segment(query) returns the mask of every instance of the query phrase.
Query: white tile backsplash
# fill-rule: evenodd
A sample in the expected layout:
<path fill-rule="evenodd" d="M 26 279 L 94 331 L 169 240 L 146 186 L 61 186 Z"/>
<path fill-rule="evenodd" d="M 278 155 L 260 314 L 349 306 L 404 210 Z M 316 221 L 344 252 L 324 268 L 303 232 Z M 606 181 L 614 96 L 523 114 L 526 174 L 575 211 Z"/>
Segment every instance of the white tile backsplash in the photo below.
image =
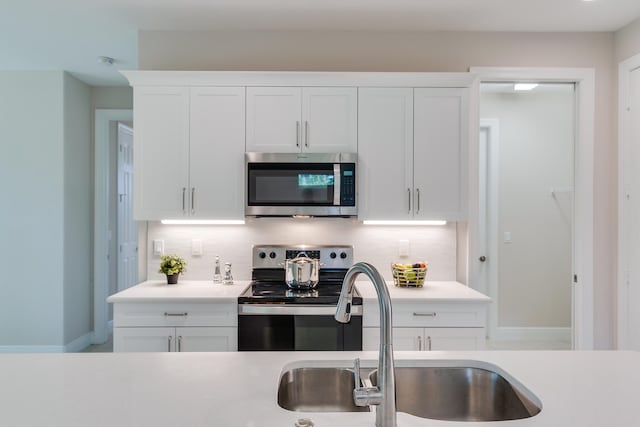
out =
<path fill-rule="evenodd" d="M 340 244 L 353 245 L 355 262 L 365 261 L 375 265 L 387 280 L 391 280 L 390 263 L 397 261 L 408 262 L 423 260 L 429 263 L 427 280 L 456 280 L 456 223 L 450 223 L 444 226 L 365 226 L 356 220 L 346 219 L 320 219 L 261 218 L 247 220 L 246 225 L 228 226 L 164 225 L 158 222 L 148 222 L 147 254 L 148 279 L 159 279 L 163 276 L 157 272 L 160 258 L 153 255 L 152 246 L 154 240 L 164 240 L 165 254 L 176 253 L 187 260 L 187 271 L 183 277 L 187 280 L 207 280 L 212 278 L 215 256 L 219 255 L 222 263 L 231 261 L 234 280 L 250 280 L 252 246 L 256 244 Z M 398 257 L 399 245 L 402 240 L 409 240 L 409 256 L 405 258 Z M 202 241 L 202 256 L 192 256 L 192 242 L 195 238 Z"/>

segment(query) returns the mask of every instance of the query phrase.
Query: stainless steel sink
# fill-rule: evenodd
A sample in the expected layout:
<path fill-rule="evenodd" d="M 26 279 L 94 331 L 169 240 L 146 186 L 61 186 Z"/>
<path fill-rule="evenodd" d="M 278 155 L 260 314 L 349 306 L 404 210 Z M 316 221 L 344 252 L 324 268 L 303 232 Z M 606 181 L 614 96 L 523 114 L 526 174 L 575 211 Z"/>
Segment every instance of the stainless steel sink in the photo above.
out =
<path fill-rule="evenodd" d="M 278 391 L 278 405 L 285 409 L 302 412 L 366 412 L 370 411 L 369 407 L 356 407 L 353 400 L 353 392 L 355 385 L 353 370 L 347 368 L 325 367 L 303 367 L 288 370 L 281 376 Z"/>
<path fill-rule="evenodd" d="M 513 384 L 496 372 L 475 367 L 439 366 L 427 367 L 396 367 L 395 371 L 397 411 L 411 414 L 418 417 L 440 420 L 455 421 L 493 421 L 514 420 L 532 417 L 541 411 L 541 404 L 535 402 L 536 399 L 527 397 L 528 393 L 519 386 Z M 370 382 L 376 386 L 377 372 L 372 371 L 369 377 Z"/>

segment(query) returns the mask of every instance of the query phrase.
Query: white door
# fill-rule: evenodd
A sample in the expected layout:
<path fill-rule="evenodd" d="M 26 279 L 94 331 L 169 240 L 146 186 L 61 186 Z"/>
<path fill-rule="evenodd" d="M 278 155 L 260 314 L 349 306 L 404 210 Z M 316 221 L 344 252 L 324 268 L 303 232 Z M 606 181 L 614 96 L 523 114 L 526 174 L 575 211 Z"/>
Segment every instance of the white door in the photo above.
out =
<path fill-rule="evenodd" d="M 485 339 L 484 332 L 484 328 L 427 328 L 425 331 L 424 343 L 423 349 L 430 351 L 471 351 L 484 349 L 484 343 Z"/>
<path fill-rule="evenodd" d="M 622 143 L 622 198 L 621 207 L 622 211 L 620 229 L 621 251 L 620 255 L 621 293 L 623 298 L 619 299 L 621 316 L 620 335 L 618 344 L 621 349 L 640 350 L 640 284 L 640 219 L 640 68 L 635 68 L 628 72 L 628 82 L 626 98 L 626 108 L 621 109 L 624 125 L 623 129 L 624 133 Z"/>
<path fill-rule="evenodd" d="M 190 178 L 189 201 L 190 216 L 194 218 L 215 219 L 244 219 L 244 166 L 245 136 L 245 89 L 241 87 L 209 87 L 207 88 L 192 88 L 190 96 Z M 212 179 L 212 174 L 218 178 Z"/>
<path fill-rule="evenodd" d="M 513 84 L 483 84 L 481 90 L 480 112 L 482 118 L 492 118 L 499 123 L 500 131 L 497 141 L 494 134 L 480 140 L 485 146 L 485 169 L 480 165 L 480 185 L 486 185 L 480 192 L 486 205 L 486 218 L 479 234 L 486 236 L 483 270 L 487 274 L 488 292 L 493 299 L 489 322 L 489 335 L 491 339 L 520 340 L 525 347 L 530 340 L 537 340 L 552 348 L 571 348 L 573 327 L 573 200 L 575 124 L 575 86 L 571 84 L 540 84 L 534 91 L 522 93 L 513 91 Z"/>
<path fill-rule="evenodd" d="M 121 123 L 118 123 L 118 185 L 117 210 L 118 214 L 117 223 L 118 248 L 117 265 L 117 288 L 118 292 L 135 285 L 138 281 L 138 232 L 137 225 L 133 218 L 133 129 Z"/>
<path fill-rule="evenodd" d="M 176 351 L 185 352 L 214 352 L 237 351 L 237 328 L 233 327 L 178 327 L 176 330 Z"/>
<path fill-rule="evenodd" d="M 359 218 L 363 220 L 407 220 L 412 218 L 413 166 L 413 90 L 409 88 L 360 88 L 358 92 L 358 132 L 359 136 L 358 151 L 359 178 L 358 182 L 360 198 Z"/>
<path fill-rule="evenodd" d="M 295 87 L 247 87 L 246 92 L 247 111 L 246 116 L 246 152 L 273 152 L 277 153 L 290 152 L 299 152 L 301 148 L 301 88 Z"/>
<path fill-rule="evenodd" d="M 344 152 L 356 153 L 358 137 L 357 130 L 357 88 L 308 87 L 302 89 L 302 148 L 304 152 L 327 153 Z"/>
<path fill-rule="evenodd" d="M 114 328 L 114 352 L 172 352 L 176 350 L 175 335 L 175 328 L 171 327 L 135 327 L 131 328 Z"/>

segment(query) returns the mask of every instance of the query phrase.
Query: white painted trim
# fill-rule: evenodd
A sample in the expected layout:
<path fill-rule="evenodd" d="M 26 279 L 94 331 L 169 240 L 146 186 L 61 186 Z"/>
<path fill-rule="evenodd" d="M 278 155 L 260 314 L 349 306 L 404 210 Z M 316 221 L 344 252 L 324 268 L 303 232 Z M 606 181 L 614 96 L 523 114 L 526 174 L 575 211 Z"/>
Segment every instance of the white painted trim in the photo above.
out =
<path fill-rule="evenodd" d="M 48 345 L 16 345 L 14 346 L 0 346 L 0 353 L 63 353 L 65 348 L 64 346 Z"/>
<path fill-rule="evenodd" d="M 633 70 L 640 67 L 640 53 L 619 63 L 618 70 L 618 195 L 618 245 L 617 282 L 617 327 L 616 348 L 622 350 L 629 349 L 628 330 L 628 300 L 627 267 L 629 263 L 627 247 L 627 241 L 628 235 L 625 229 L 625 208 L 624 204 L 626 189 L 626 184 L 624 178 L 624 165 L 625 147 L 630 143 L 628 133 L 629 121 L 626 114 L 629 103 L 628 97 L 629 75 Z"/>
<path fill-rule="evenodd" d="M 487 259 L 486 263 L 479 264 L 478 289 L 487 293 L 492 300 L 487 313 L 488 317 L 488 337 L 492 338 L 497 334 L 498 326 L 498 310 L 499 300 L 497 263 L 492 261 L 498 259 L 498 243 L 497 239 L 498 221 L 498 168 L 493 168 L 487 171 L 481 169 L 487 165 L 479 165 L 479 173 L 490 173 L 486 181 L 487 203 L 485 216 L 486 223 L 485 236 L 478 235 L 479 250 Z M 486 147 L 486 157 L 489 164 L 497 165 L 499 158 L 499 119 L 480 119 L 480 128 L 488 128 L 488 147 Z M 483 239 L 487 243 L 486 247 L 482 247 Z M 486 215 L 489 212 L 495 213 L 491 216 Z M 478 216 L 479 222 L 481 218 L 480 212 Z M 478 197 L 478 207 L 480 202 L 480 197 Z"/>
<path fill-rule="evenodd" d="M 573 348 L 581 350 L 589 350 L 594 348 L 594 319 L 593 266 L 598 263 L 594 258 L 594 200 L 593 196 L 594 162 L 595 84 L 595 71 L 590 68 L 520 68 L 498 67 L 471 67 L 470 71 L 478 77 L 474 89 L 476 102 L 471 104 L 472 112 L 471 117 L 475 117 L 475 128 L 470 128 L 471 135 L 479 135 L 479 82 L 519 81 L 564 82 L 576 83 L 576 112 L 577 116 L 574 172 L 575 176 L 573 264 L 579 283 L 573 286 Z M 478 196 L 477 169 L 478 157 L 477 144 L 470 145 L 469 213 L 469 284 L 477 283 L 479 275 L 478 258 L 479 254 L 478 229 Z"/>
<path fill-rule="evenodd" d="M 506 341 L 511 340 L 536 341 L 560 341 L 571 342 L 572 331 L 570 327 L 498 327 L 494 336 L 489 339 L 494 340 L 502 340 Z"/>
<path fill-rule="evenodd" d="M 93 337 L 93 333 L 88 333 L 76 339 L 69 343 L 64 346 L 64 352 L 79 352 L 83 350 L 91 345 L 94 339 Z"/>
<path fill-rule="evenodd" d="M 421 73 L 387 72 L 263 72 L 241 71 L 155 71 L 131 70 L 129 71 L 120 71 L 129 81 L 131 86 L 272 86 L 307 86 L 362 87 L 469 87 L 475 78 L 469 73 L 459 73 L 453 72 L 439 73 L 435 72 Z"/>
<path fill-rule="evenodd" d="M 104 343 L 108 338 L 108 329 L 107 325 L 108 307 L 106 300 L 108 293 L 108 265 L 107 260 L 109 243 L 107 238 L 108 228 L 108 176 L 110 121 L 133 121 L 133 110 L 112 110 L 98 109 L 95 113 L 94 178 L 94 257 L 93 261 L 94 269 L 94 330 L 92 342 L 98 344 Z"/>

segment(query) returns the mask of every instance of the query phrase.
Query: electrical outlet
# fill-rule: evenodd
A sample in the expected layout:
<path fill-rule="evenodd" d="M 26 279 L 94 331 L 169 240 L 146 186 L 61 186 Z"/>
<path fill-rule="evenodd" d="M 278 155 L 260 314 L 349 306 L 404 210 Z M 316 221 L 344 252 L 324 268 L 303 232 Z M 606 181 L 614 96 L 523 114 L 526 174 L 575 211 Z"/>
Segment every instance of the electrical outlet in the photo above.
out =
<path fill-rule="evenodd" d="M 398 256 L 403 257 L 408 257 L 410 254 L 410 247 L 409 240 L 399 240 L 398 243 Z"/>
<path fill-rule="evenodd" d="M 164 255 L 164 241 L 162 240 L 153 240 L 153 255 L 155 256 L 159 256 Z"/>
<path fill-rule="evenodd" d="M 192 239 L 191 244 L 192 242 L 192 256 L 202 256 L 203 254 L 203 247 L 202 240 L 200 239 Z"/>

